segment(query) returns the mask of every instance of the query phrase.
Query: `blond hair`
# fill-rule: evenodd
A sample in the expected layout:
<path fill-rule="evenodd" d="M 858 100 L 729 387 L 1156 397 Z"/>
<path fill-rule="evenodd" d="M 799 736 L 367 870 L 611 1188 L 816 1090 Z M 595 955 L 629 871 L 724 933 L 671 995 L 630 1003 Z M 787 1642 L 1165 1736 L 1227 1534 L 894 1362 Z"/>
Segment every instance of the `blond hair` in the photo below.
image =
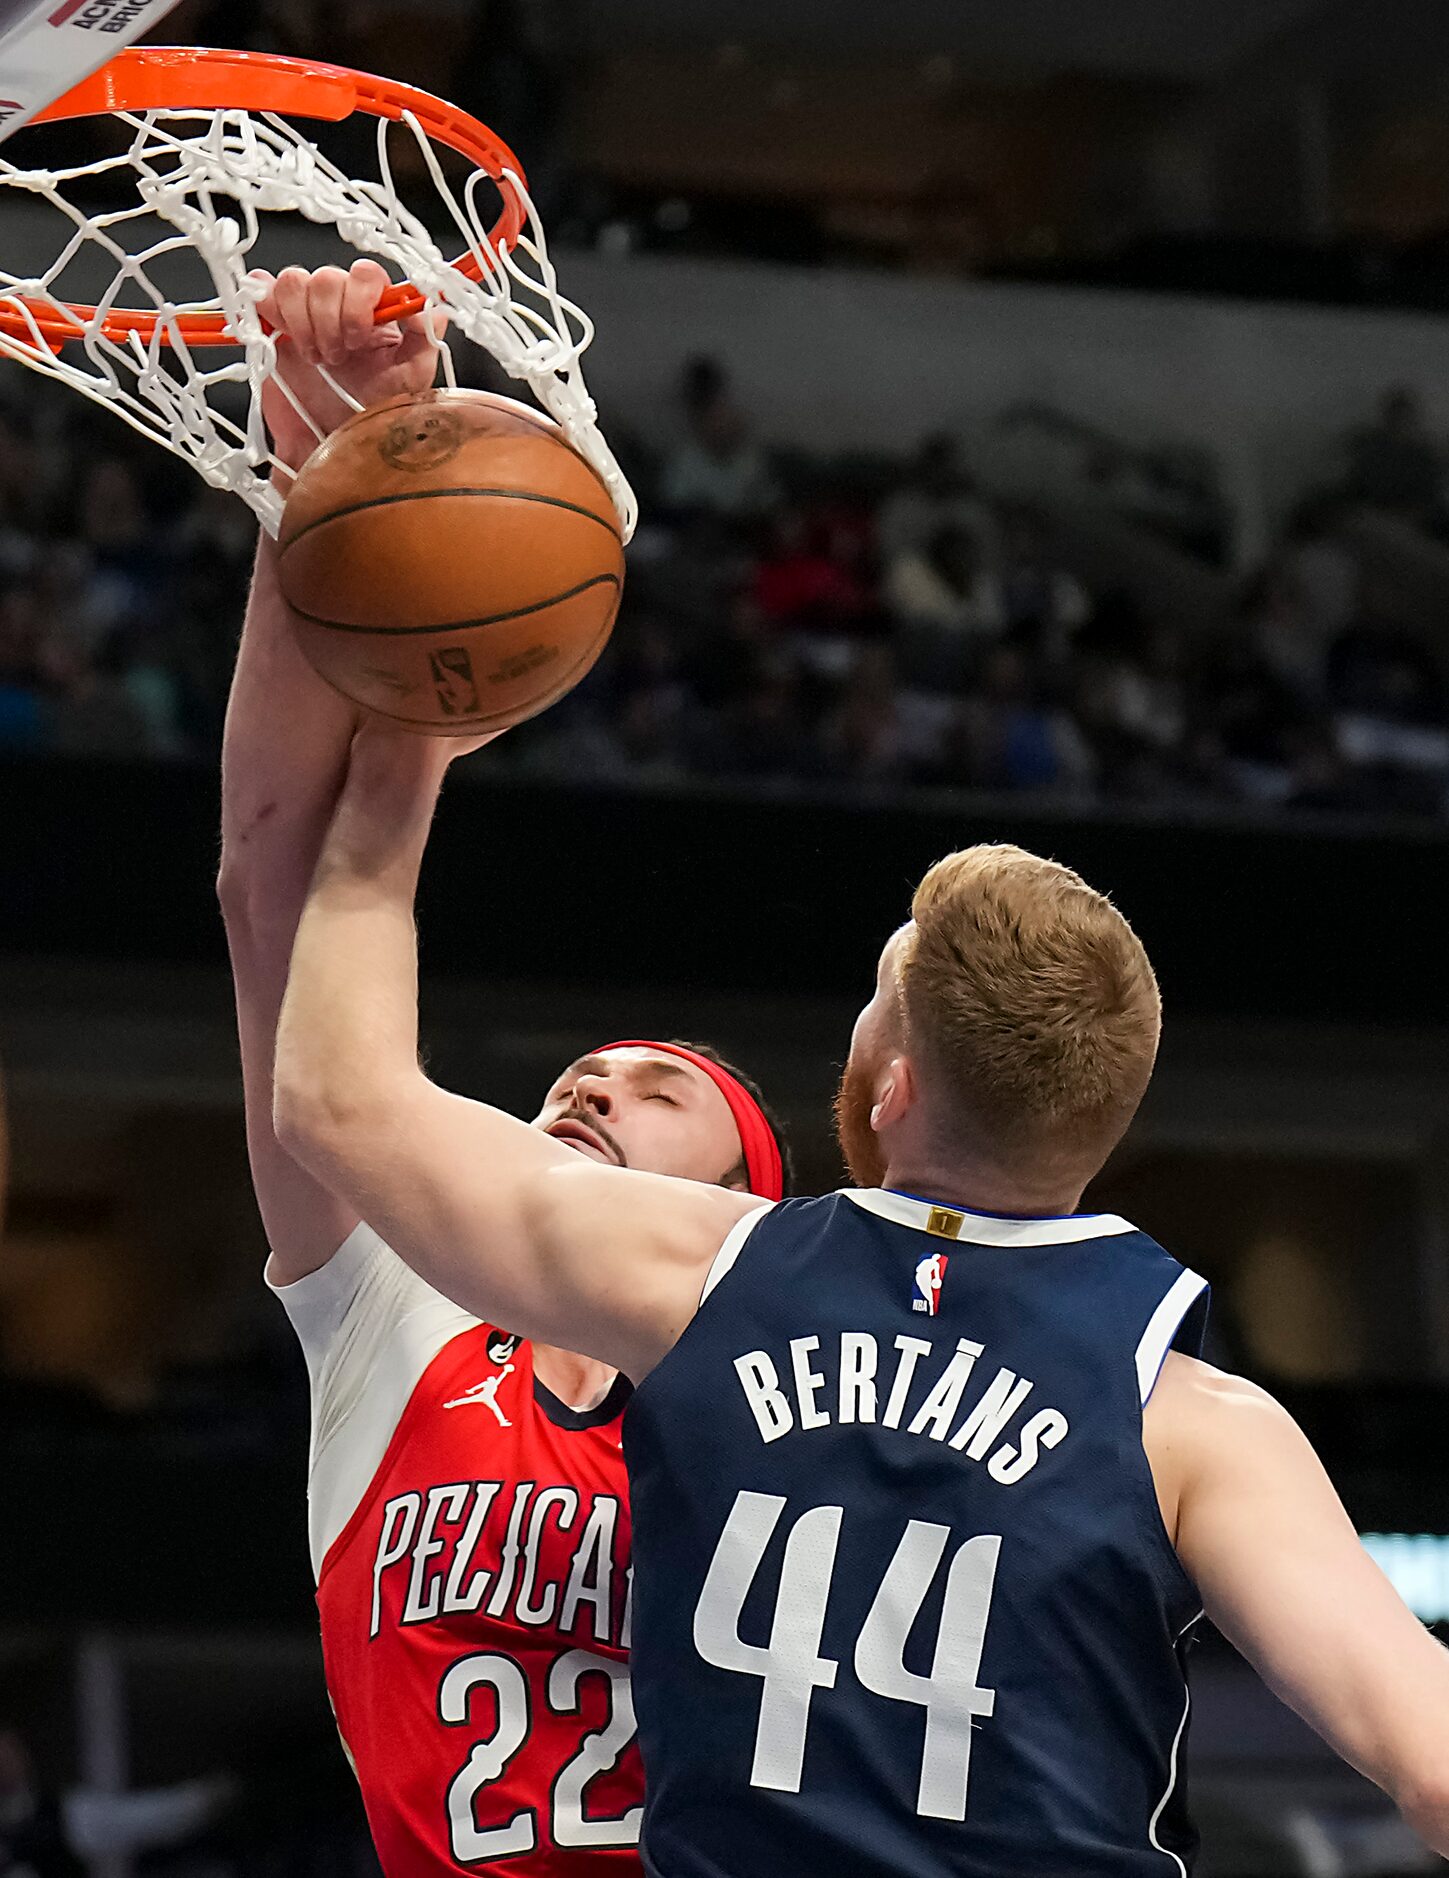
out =
<path fill-rule="evenodd" d="M 1160 1030 L 1160 994 L 1146 951 L 1122 914 L 1070 869 L 1010 845 L 982 845 L 947 855 L 928 871 L 913 896 L 913 926 L 899 955 L 899 989 L 908 1042 L 940 1107 L 942 1129 L 958 1140 L 964 1127 L 971 1157 L 1015 1172 L 1038 1165 L 1044 1178 L 1066 1170 L 1091 1178 L 1125 1132 L 1150 1079 Z"/>

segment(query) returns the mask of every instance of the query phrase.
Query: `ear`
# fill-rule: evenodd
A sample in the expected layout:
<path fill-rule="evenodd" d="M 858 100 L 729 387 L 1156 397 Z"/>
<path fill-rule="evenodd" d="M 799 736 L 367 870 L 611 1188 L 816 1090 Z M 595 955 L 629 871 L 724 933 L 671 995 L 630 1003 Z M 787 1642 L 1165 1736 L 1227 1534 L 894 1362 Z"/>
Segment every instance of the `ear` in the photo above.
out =
<path fill-rule="evenodd" d="M 900 1122 L 914 1105 L 918 1094 L 917 1080 L 909 1059 L 902 1055 L 890 1057 L 876 1083 L 875 1097 L 870 1116 L 872 1129 L 878 1134 Z"/>
<path fill-rule="evenodd" d="M 735 1165 L 722 1178 L 718 1183 L 723 1189 L 743 1192 L 749 1192 L 749 1176 L 747 1164 L 742 1155 Z"/>

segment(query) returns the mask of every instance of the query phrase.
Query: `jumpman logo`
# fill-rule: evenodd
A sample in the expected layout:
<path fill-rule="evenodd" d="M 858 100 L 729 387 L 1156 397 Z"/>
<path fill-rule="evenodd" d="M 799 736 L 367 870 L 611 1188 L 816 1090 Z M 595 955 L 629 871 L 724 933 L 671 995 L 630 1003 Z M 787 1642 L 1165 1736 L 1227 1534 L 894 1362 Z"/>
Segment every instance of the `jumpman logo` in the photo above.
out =
<path fill-rule="evenodd" d="M 450 1409 L 462 1406 L 486 1405 L 492 1412 L 501 1426 L 507 1428 L 513 1425 L 497 1402 L 496 1397 L 498 1389 L 506 1378 L 513 1373 L 515 1366 L 510 1361 L 497 1373 L 469 1389 L 463 1395 L 446 1402 L 443 1407 Z"/>

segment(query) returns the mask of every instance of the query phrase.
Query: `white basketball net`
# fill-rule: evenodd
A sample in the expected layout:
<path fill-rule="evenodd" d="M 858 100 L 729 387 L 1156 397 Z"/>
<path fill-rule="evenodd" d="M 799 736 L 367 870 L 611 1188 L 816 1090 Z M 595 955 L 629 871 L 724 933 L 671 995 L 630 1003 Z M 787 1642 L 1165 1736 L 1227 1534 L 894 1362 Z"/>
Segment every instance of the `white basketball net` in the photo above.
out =
<path fill-rule="evenodd" d="M 115 112 L 135 133 L 127 152 L 70 169 L 26 170 L 0 157 L 0 185 L 46 200 L 70 225 L 59 253 L 43 274 L 27 279 L 0 268 L 0 302 L 25 313 L 27 337 L 0 334 L 0 353 L 80 391 L 189 462 L 208 483 L 240 494 L 275 535 L 283 499 L 267 478 L 274 463 L 261 415 L 260 387 L 276 366 L 276 347 L 255 311 L 260 289 L 248 277 L 262 212 L 293 212 L 335 227 L 345 242 L 410 281 L 467 338 L 487 350 L 511 376 L 525 384 L 604 480 L 628 540 L 637 519 L 637 502 L 600 430 L 579 362 L 594 333 L 588 315 L 559 291 L 541 227 L 520 178 L 505 172 L 528 210 L 523 233 L 508 251 L 493 247 L 478 199 L 495 187 L 481 170 L 474 170 L 459 196 L 445 178 L 433 143 L 411 112 L 398 121 L 416 140 L 432 183 L 481 276 L 476 282 L 449 260 L 423 223 L 399 201 L 389 158 L 389 120 L 378 120 L 378 181 L 355 181 L 320 153 L 302 129 L 273 114 L 231 110 Z M 177 305 L 147 275 L 159 258 L 189 249 L 201 255 L 215 294 Z M 113 276 L 84 324 L 67 311 L 60 278 L 83 251 L 104 256 Z M 66 198 L 68 185 L 129 168 L 134 174 L 134 204 L 90 215 Z M 219 309 L 236 341 L 236 349 L 187 346 L 177 316 Z M 116 307 L 152 311 L 159 321 L 153 338 L 110 339 L 102 329 L 107 315 Z M 64 315 L 75 337 L 57 357 L 22 302 L 37 302 Z M 132 225 L 154 216 L 176 231 L 132 254 L 124 243 Z M 445 374 L 454 383 L 451 353 L 443 347 Z"/>

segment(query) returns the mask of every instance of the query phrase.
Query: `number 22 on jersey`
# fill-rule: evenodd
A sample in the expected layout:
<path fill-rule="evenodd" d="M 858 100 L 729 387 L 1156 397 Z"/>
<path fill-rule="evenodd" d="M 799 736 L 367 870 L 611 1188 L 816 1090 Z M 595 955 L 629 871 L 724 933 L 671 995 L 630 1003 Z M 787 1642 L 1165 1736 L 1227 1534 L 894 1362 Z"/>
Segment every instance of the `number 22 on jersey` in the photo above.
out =
<path fill-rule="evenodd" d="M 739 1635 L 742 1610 L 788 1502 L 780 1496 L 740 1491 L 718 1542 L 694 1613 L 693 1639 L 700 1656 L 714 1667 L 763 1679 L 750 1784 L 769 1790 L 800 1792 L 814 1692 L 836 1690 L 841 1664 L 819 1653 L 840 1541 L 843 1507 L 824 1505 L 802 1512 L 788 1532 L 768 1644 L 750 1644 Z M 853 1675 L 862 1688 L 884 1699 L 918 1705 L 925 1710 L 924 1746 L 917 1801 L 918 1816 L 959 1821 L 966 1817 L 972 1724 L 993 1714 L 996 1692 L 979 1687 L 980 1667 L 1001 1545 L 1000 1535 L 977 1535 L 957 1545 L 949 1562 L 941 1619 L 929 1675 L 910 1671 L 904 1661 L 908 1638 L 954 1536 L 946 1525 L 910 1520 L 902 1535 L 854 1646 Z"/>
<path fill-rule="evenodd" d="M 451 1852 L 461 1866 L 535 1852 L 539 1844 L 537 1809 L 526 1807 L 500 1825 L 485 1828 L 477 1822 L 477 1801 L 487 1787 L 499 1780 L 527 1740 L 530 1724 L 529 1682 L 522 1669 L 508 1654 L 478 1651 L 453 1662 L 441 1681 L 438 1699 L 439 1718 L 450 1727 L 469 1727 L 471 1698 L 480 1687 L 491 1692 L 496 1702 L 496 1726 L 491 1734 L 476 1740 L 447 1792 Z M 636 1728 L 626 1666 L 575 1648 L 554 1659 L 547 1678 L 547 1699 L 555 1714 L 578 1713 L 580 1680 L 591 1674 L 608 1679 L 611 1711 L 604 1728 L 585 1737 L 576 1756 L 557 1774 L 551 1792 L 551 1836 L 554 1846 L 577 1851 L 634 1846 L 638 1839 L 642 1808 L 634 1807 L 618 1818 L 595 1818 L 585 1811 L 586 1788 L 596 1777 L 613 1771 Z"/>

